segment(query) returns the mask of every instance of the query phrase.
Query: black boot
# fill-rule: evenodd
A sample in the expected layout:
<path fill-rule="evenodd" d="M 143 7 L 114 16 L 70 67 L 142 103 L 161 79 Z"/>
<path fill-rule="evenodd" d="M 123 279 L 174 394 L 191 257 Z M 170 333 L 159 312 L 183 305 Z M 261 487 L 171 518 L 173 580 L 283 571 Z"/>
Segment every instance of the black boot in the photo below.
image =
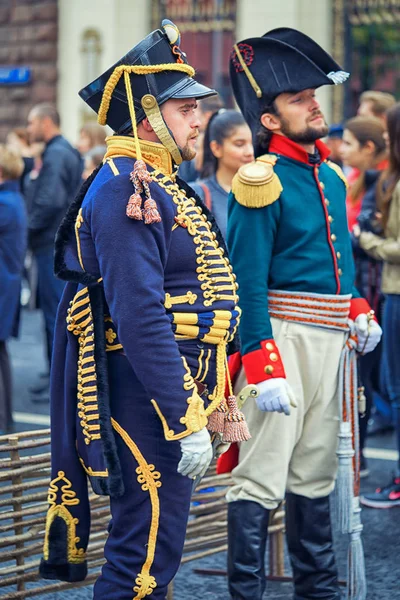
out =
<path fill-rule="evenodd" d="M 228 504 L 228 574 L 229 590 L 233 600 L 261 600 L 265 589 L 265 555 L 270 511 L 264 508 L 256 502 L 252 501 L 239 500 Z"/>
<path fill-rule="evenodd" d="M 288 545 L 295 585 L 295 591 L 294 600 L 340 600 L 341 597 L 332 543 L 332 533 L 330 515 L 329 497 L 310 499 L 303 496 L 287 493 L 286 498 L 286 524 Z"/>

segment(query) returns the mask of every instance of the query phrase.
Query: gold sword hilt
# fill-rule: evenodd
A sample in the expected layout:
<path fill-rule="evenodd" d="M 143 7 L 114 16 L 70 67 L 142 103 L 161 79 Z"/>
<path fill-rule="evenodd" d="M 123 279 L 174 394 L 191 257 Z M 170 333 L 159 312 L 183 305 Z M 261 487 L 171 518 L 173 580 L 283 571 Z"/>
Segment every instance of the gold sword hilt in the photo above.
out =
<path fill-rule="evenodd" d="M 241 410 L 243 406 L 248 399 L 248 398 L 252 398 L 254 399 L 258 397 L 259 395 L 259 390 L 257 386 L 253 384 L 248 384 L 242 389 L 237 397 L 237 403 L 239 410 Z"/>

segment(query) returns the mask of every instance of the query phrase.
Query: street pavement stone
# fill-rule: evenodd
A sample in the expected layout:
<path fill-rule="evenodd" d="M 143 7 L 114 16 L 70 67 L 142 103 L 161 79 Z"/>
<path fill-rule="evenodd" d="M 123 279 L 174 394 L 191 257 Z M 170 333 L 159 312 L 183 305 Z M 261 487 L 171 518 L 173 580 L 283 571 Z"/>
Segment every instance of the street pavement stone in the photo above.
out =
<path fill-rule="evenodd" d="M 400 507 L 389 510 L 364 509 L 362 515 L 364 530 L 363 535 L 368 586 L 368 600 L 393 600 L 400 597 L 399 587 L 400 571 L 399 563 L 400 545 Z M 11 341 L 10 346 L 14 375 L 14 410 L 41 415 L 49 415 L 49 405 L 32 403 L 28 388 L 37 382 L 38 373 L 46 369 L 41 316 L 38 311 L 23 311 L 20 339 Z M 226 566 L 226 553 L 221 553 L 182 565 L 174 581 L 174 600 L 229 600 L 226 578 L 221 576 L 206 576 L 195 573 L 194 569 L 215 569 L 224 570 Z M 362 481 L 362 492 L 372 491 L 379 485 L 386 484 L 396 463 L 386 460 L 369 459 L 368 464 L 371 472 L 369 477 Z M 293 596 L 293 584 L 268 582 L 265 599 L 272 600 L 290 600 Z M 50 600 L 88 600 L 92 598 L 92 586 L 65 592 L 60 592 L 38 596 Z M 336 554 L 341 579 L 345 578 L 347 558 L 347 537 L 335 535 Z M 392 449 L 396 446 L 392 435 L 370 438 L 368 446 Z M 15 430 L 36 429 L 42 427 L 18 423 Z M 286 575 L 291 573 L 286 556 Z M 0 587 L 0 599 L 4 592 Z"/>

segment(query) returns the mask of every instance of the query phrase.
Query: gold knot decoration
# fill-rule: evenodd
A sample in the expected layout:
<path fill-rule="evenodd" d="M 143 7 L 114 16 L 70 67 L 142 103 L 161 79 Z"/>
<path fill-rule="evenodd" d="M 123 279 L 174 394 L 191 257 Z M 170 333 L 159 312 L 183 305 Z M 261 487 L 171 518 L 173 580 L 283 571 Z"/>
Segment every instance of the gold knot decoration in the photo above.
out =
<path fill-rule="evenodd" d="M 116 338 L 117 336 L 115 332 L 114 332 L 112 328 L 109 328 L 106 332 L 106 339 L 109 344 L 112 344 Z"/>
<path fill-rule="evenodd" d="M 195 432 L 199 431 L 203 428 L 206 427 L 208 419 L 205 413 L 204 402 L 195 390 L 193 394 L 187 401 L 189 406 L 185 414 L 185 416 L 181 417 L 180 422 L 186 426 L 191 432 Z"/>
<path fill-rule="evenodd" d="M 161 476 L 160 472 L 155 470 L 155 466 L 152 464 L 144 464 L 146 465 L 141 465 L 136 468 L 136 472 L 138 476 L 137 479 L 140 484 L 143 491 L 149 491 L 152 484 L 154 484 L 158 489 L 162 484 L 160 480 Z"/>
<path fill-rule="evenodd" d="M 153 576 L 146 572 L 142 571 L 135 579 L 136 586 L 134 586 L 133 590 L 138 595 L 134 597 L 140 599 L 151 594 L 157 586 L 156 580 Z"/>

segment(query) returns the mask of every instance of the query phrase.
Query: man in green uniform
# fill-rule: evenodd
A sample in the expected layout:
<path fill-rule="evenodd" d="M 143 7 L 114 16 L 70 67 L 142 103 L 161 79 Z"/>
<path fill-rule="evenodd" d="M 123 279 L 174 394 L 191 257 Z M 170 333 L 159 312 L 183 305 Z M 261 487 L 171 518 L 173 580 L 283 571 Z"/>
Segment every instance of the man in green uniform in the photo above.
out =
<path fill-rule="evenodd" d="M 295 584 L 295 600 L 335 600 L 340 598 L 331 534 L 329 496 L 334 487 L 337 470 L 336 451 L 340 425 L 343 480 L 350 483 L 341 489 L 341 528 L 352 533 L 361 560 L 353 554 L 353 565 L 363 564 L 359 538 L 360 527 L 353 516 L 352 463 L 353 450 L 351 442 L 357 442 L 356 426 L 357 394 L 354 352 L 368 352 L 378 343 L 381 333 L 367 303 L 354 288 L 354 269 L 345 211 L 346 182 L 339 168 L 328 160 L 329 149 L 319 140 L 329 132 L 314 91 L 322 85 L 341 83 L 348 77 L 325 51 L 307 36 L 290 29 L 279 29 L 235 45 L 231 57 L 231 76 L 235 97 L 253 133 L 256 161 L 241 168 L 234 180 L 229 206 L 228 240 L 233 266 L 238 278 L 242 316 L 240 330 L 242 345 L 241 370 L 236 381 L 237 390 L 247 383 L 257 384 L 260 394 L 256 401 L 250 400 L 243 406 L 253 439 L 240 446 L 237 466 L 233 470 L 234 486 L 228 491 L 229 513 L 229 584 L 231 596 L 236 600 L 261 600 L 265 588 L 264 561 L 269 515 L 286 496 L 286 518 L 289 549 Z M 366 596 L 362 568 L 349 596 L 360 600 Z"/>

